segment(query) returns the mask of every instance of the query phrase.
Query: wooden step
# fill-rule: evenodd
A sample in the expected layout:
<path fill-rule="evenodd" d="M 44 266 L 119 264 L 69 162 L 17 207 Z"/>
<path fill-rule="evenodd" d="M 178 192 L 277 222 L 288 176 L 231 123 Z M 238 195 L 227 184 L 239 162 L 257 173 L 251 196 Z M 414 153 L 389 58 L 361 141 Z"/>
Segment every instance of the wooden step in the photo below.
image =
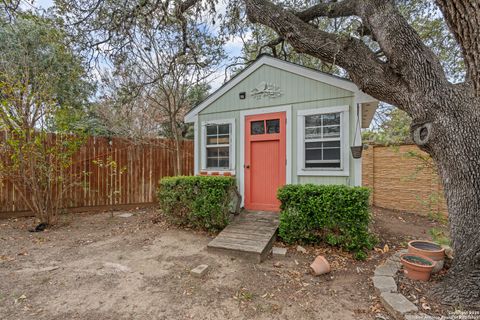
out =
<path fill-rule="evenodd" d="M 208 244 L 209 251 L 213 251 L 239 257 L 245 258 L 259 263 L 267 257 L 275 241 L 279 223 L 278 213 L 266 212 L 242 212 L 239 216 L 234 219 L 219 235 Z"/>

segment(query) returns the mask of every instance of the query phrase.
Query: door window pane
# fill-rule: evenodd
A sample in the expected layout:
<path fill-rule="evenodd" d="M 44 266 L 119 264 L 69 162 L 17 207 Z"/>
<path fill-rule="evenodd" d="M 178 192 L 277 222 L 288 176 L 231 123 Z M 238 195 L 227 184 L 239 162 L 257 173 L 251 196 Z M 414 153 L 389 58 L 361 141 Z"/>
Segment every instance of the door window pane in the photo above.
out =
<path fill-rule="evenodd" d="M 265 132 L 265 123 L 262 119 L 262 121 L 255 121 L 251 122 L 251 134 L 253 135 L 264 134 Z"/>
<path fill-rule="evenodd" d="M 267 129 L 267 133 L 270 134 L 279 133 L 280 131 L 280 123 L 279 119 L 276 119 L 272 120 L 267 120 L 266 123 Z"/>

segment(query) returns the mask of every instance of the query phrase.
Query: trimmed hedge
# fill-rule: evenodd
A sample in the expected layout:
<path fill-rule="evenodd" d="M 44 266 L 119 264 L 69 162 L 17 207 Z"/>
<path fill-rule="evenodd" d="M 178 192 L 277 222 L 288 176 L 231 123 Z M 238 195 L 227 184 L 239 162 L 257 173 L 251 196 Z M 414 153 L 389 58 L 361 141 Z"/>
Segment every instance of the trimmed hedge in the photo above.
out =
<path fill-rule="evenodd" d="M 173 224 L 211 231 L 218 231 L 224 228 L 229 222 L 230 204 L 232 201 L 232 191 L 236 186 L 234 177 L 212 176 L 178 176 L 176 177 L 167 177 L 160 180 L 157 196 L 162 211 L 169 221 Z"/>
<path fill-rule="evenodd" d="M 370 190 L 363 187 L 352 187 L 341 185 L 319 185 L 307 184 L 305 185 L 286 185 L 278 190 L 277 196 L 281 203 L 281 210 L 279 232 L 280 237 L 287 243 L 291 244 L 296 242 L 309 243 L 318 243 L 324 241 L 331 245 L 340 247 L 355 253 L 355 258 L 362 259 L 367 257 L 366 250 L 372 249 L 376 241 L 374 237 L 370 234 L 368 228 L 370 220 L 369 205 Z"/>

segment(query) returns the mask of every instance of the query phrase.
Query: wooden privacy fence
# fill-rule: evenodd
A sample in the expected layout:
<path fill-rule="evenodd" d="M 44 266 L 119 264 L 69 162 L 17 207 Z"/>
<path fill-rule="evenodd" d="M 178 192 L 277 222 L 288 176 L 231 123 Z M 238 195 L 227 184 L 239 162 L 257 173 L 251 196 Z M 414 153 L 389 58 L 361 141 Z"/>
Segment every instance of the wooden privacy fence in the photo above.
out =
<path fill-rule="evenodd" d="M 156 202 L 156 188 L 161 177 L 174 176 L 174 167 L 175 155 L 172 141 L 161 139 L 152 140 L 147 143 L 138 144 L 119 138 L 89 137 L 86 142 L 73 157 L 73 165 L 69 170 L 71 174 L 83 175 L 82 182 L 67 192 L 64 204 L 65 209 L 72 209 L 89 211 L 139 205 L 152 204 Z M 0 181 L 0 217 L 19 216 L 30 214 L 29 210 L 21 200 L 16 190 L 12 184 L 6 181 Z M 193 141 L 183 141 L 182 151 L 183 163 L 182 174 L 187 175 L 193 175 Z M 123 171 L 114 175 L 112 166 L 102 165 L 109 161 L 114 161 L 118 171 Z"/>
<path fill-rule="evenodd" d="M 375 206 L 391 209 L 411 212 L 421 214 L 447 214 L 446 202 L 444 198 L 442 185 L 438 176 L 429 164 L 431 160 L 427 154 L 423 152 L 415 145 L 405 145 L 393 147 L 379 146 L 370 146 L 362 154 L 362 181 L 364 186 L 369 187 L 373 190 L 372 197 L 372 201 Z"/>

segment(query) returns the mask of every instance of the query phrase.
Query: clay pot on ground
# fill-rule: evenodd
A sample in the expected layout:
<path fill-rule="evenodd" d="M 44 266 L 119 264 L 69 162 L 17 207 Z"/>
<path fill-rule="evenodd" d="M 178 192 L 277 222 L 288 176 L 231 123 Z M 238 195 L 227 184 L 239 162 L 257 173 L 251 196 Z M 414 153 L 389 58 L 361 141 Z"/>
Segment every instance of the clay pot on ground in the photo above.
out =
<path fill-rule="evenodd" d="M 310 266 L 313 272 L 316 276 L 324 274 L 330 272 L 331 270 L 330 266 L 328 262 L 325 257 L 321 256 L 317 256 L 313 263 Z"/>
<path fill-rule="evenodd" d="M 437 262 L 432 272 L 432 273 L 436 273 L 443 269 L 445 256 L 445 249 L 439 245 L 433 242 L 421 240 L 413 240 L 408 243 L 408 253 L 415 254 L 427 257 Z"/>
<path fill-rule="evenodd" d="M 404 273 L 409 279 L 423 281 L 428 281 L 434 267 L 436 263 L 435 261 L 427 257 L 415 254 L 406 253 L 400 256 L 400 260 L 404 268 Z"/>

